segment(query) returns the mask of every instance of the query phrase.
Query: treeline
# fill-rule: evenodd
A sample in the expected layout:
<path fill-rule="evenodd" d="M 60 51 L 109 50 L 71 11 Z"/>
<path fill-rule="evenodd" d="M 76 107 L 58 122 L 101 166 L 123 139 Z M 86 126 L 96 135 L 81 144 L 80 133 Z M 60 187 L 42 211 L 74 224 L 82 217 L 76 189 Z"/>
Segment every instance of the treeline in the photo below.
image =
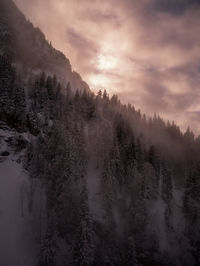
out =
<path fill-rule="evenodd" d="M 69 82 L 66 87 L 58 82 L 56 76 L 49 76 L 44 73 L 31 76 L 27 82 L 19 77 L 14 68 L 4 57 L 0 56 L 0 119 L 6 122 L 20 132 L 26 132 L 33 136 L 28 144 L 24 158 L 24 167 L 29 172 L 32 179 L 42 182 L 46 195 L 46 209 L 47 215 L 46 230 L 43 234 L 40 244 L 39 266 L 56 266 L 59 253 L 58 239 L 63 239 L 66 248 L 66 264 L 75 266 L 86 265 L 192 265 L 199 265 L 200 241 L 200 138 L 195 138 L 193 133 L 189 129 L 184 133 L 173 123 L 165 123 L 157 114 L 152 118 L 148 118 L 131 105 L 122 105 L 116 95 L 110 97 L 106 91 L 99 91 L 96 96 L 92 92 L 80 91 L 72 91 Z M 99 178 L 99 200 L 101 204 L 102 219 L 96 219 L 90 208 L 88 181 L 88 168 L 91 163 Z M 160 221 L 151 221 L 151 208 L 158 202 L 164 218 L 162 228 L 168 236 L 162 245 L 169 246 L 172 241 L 178 248 L 177 253 L 173 253 L 169 248 L 161 248 L 161 233 L 155 232 Z M 176 187 L 183 191 L 181 209 L 184 218 L 182 222 L 183 226 L 181 233 L 176 231 L 174 224 L 175 211 L 174 206 L 174 195 Z M 180 256 L 183 252 L 188 259 Z"/>

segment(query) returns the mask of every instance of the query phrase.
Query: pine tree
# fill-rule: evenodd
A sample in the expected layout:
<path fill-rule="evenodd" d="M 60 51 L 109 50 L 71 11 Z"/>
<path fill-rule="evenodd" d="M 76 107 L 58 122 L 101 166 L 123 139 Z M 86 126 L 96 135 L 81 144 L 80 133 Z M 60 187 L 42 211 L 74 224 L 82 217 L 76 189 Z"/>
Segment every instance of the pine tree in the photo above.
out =
<path fill-rule="evenodd" d="M 133 135 L 130 140 L 130 143 L 127 148 L 126 151 L 124 163 L 125 167 L 126 179 L 128 180 L 126 180 L 128 184 L 133 180 L 135 167 L 136 163 L 136 154 L 135 139 Z"/>
<path fill-rule="evenodd" d="M 42 72 L 42 73 L 39 80 L 39 84 L 40 88 L 42 88 L 46 87 L 46 76 L 45 72 Z"/>
<path fill-rule="evenodd" d="M 106 90 L 104 90 L 102 98 L 105 103 L 108 103 L 109 101 L 109 96 Z"/>
<path fill-rule="evenodd" d="M 28 112 L 27 117 L 27 126 L 31 134 L 35 135 L 35 136 L 39 134 L 40 130 L 39 119 L 37 113 L 33 110 L 35 110 L 34 107 L 31 107 L 31 110 Z"/>
<path fill-rule="evenodd" d="M 82 124 L 80 125 L 79 125 L 76 123 L 75 122 L 73 128 L 73 132 L 75 147 L 75 151 L 76 165 L 74 166 L 75 170 L 74 172 L 75 176 L 74 176 L 77 180 L 83 178 L 86 172 L 86 158 L 84 140 L 84 133 Z"/>
<path fill-rule="evenodd" d="M 102 90 L 99 90 L 97 94 L 97 97 L 100 98 L 102 97 Z"/>
<path fill-rule="evenodd" d="M 137 256 L 136 248 L 135 243 L 133 236 L 129 236 L 127 240 L 127 243 L 126 254 L 124 266 L 136 266 L 138 265 Z"/>
<path fill-rule="evenodd" d="M 171 202 L 172 198 L 172 179 L 170 171 L 167 167 L 167 166 L 164 165 L 162 168 L 161 172 L 162 176 L 162 197 L 163 199 L 167 204 Z"/>
<path fill-rule="evenodd" d="M 136 157 L 137 167 L 140 172 L 143 168 L 143 167 L 145 156 L 145 151 L 143 145 L 143 144 L 140 139 L 139 137 L 136 142 L 136 149 L 135 147 L 136 152 L 134 153 L 136 153 Z"/>
<path fill-rule="evenodd" d="M 115 106 L 120 105 L 120 100 L 119 100 L 117 95 L 114 94 L 111 98 L 110 101 L 111 105 Z"/>
<path fill-rule="evenodd" d="M 105 213 L 105 221 L 106 227 L 110 228 L 114 228 L 115 226 L 112 209 L 114 198 L 115 184 L 115 180 L 111 170 L 110 164 L 109 160 L 105 160 L 104 163 L 103 171 L 101 177 L 101 188 L 102 196 L 103 206 Z"/>
<path fill-rule="evenodd" d="M 42 242 L 41 249 L 40 257 L 39 262 L 39 266 L 55 266 L 55 264 L 57 248 L 55 237 L 55 232 L 54 225 L 50 224 L 48 227 L 46 234 Z"/>
<path fill-rule="evenodd" d="M 46 82 L 46 86 L 48 94 L 48 96 L 50 100 L 54 100 L 54 90 L 55 90 L 54 86 L 55 80 L 51 78 L 53 77 L 49 76 L 48 75 Z"/>
<path fill-rule="evenodd" d="M 92 219 L 88 208 L 88 200 L 87 191 L 84 187 L 81 193 L 80 204 L 80 222 L 77 234 L 77 236 L 74 249 L 73 266 L 91 266 L 93 262 L 94 256 L 94 236 Z"/>
<path fill-rule="evenodd" d="M 24 89 L 20 87 L 14 87 L 13 91 L 12 92 L 12 97 L 13 109 L 12 120 L 15 128 L 16 128 L 19 130 L 24 130 L 26 127 L 26 102 Z"/>

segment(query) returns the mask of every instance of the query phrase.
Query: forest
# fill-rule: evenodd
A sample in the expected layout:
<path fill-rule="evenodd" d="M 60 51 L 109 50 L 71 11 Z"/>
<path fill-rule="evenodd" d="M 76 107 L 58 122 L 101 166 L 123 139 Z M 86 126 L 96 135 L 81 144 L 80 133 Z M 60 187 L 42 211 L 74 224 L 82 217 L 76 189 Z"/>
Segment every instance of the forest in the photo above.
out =
<path fill-rule="evenodd" d="M 19 143 L 19 147 L 25 148 L 23 159 L 23 166 L 30 175 L 32 182 L 32 189 L 34 194 L 34 184 L 41 183 L 45 196 L 45 214 L 43 231 L 37 229 L 40 236 L 40 242 L 39 265 L 55 265 L 58 248 L 56 242 L 61 238 L 71 251 L 68 255 L 67 265 L 190 265 L 191 258 L 197 266 L 199 262 L 199 245 L 200 233 L 199 229 L 200 197 L 200 139 L 195 137 L 190 128 L 183 134 L 174 123 L 165 123 L 157 114 L 152 118 L 148 118 L 132 106 L 121 104 L 116 94 L 111 97 L 105 92 L 99 91 L 96 96 L 92 92 L 80 91 L 72 92 L 69 82 L 64 89 L 54 76 L 47 76 L 44 72 L 29 79 L 25 89 L 11 64 L 2 57 L 0 59 L 1 88 L 0 119 L 19 133 L 28 132 L 30 141 Z M 29 212 L 33 211 L 33 198 L 29 197 Z M 179 207 L 180 217 L 177 217 L 177 209 Z M 182 193 L 177 203 L 178 193 Z"/>
<path fill-rule="evenodd" d="M 184 133 L 174 122 L 165 121 L 156 114 L 152 118 L 130 104 L 122 104 L 117 95 L 109 95 L 106 90 L 94 93 L 78 78 L 78 83 L 73 82 L 71 69 L 63 80 L 55 72 L 56 66 L 53 66 L 52 74 L 44 65 L 36 68 L 29 61 L 26 72 L 26 63 L 17 55 L 12 54 L 5 44 L 11 42 L 9 32 L 7 28 L 1 40 L 1 49 L 0 64 L 0 175 L 6 167 L 5 173 L 10 172 L 5 163 L 10 162 L 11 167 L 19 167 L 26 177 L 16 194 L 17 209 L 15 219 L 20 219 L 20 226 L 30 228 L 20 239 L 17 245 L 27 243 L 23 239 L 28 238 L 30 255 L 24 264 L 4 264 L 0 253 L 0 265 L 5 266 L 25 265 L 52 266 L 171 266 L 200 266 L 200 136 L 195 136 L 189 127 Z M 49 58 L 55 59 L 55 51 L 38 29 L 34 29 L 27 21 L 23 23 L 33 30 L 34 34 L 44 42 L 43 47 L 48 50 Z M 85 85 L 81 88 L 74 88 L 77 83 Z M 22 248 L 21 259 L 26 249 Z M 7 27 L 5 22 L 1 29 Z M 20 20 L 25 21 L 19 14 Z M 41 45 L 37 51 L 42 50 Z M 9 174 L 5 175 L 9 180 Z"/>

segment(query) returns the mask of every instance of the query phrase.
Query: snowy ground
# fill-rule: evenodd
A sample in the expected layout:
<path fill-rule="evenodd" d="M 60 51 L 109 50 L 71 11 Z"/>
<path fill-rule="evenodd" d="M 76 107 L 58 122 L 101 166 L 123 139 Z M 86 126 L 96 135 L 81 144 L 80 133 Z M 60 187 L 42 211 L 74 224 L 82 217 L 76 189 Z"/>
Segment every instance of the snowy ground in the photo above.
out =
<path fill-rule="evenodd" d="M 35 214 L 29 211 L 28 207 L 31 199 L 30 186 L 31 182 L 27 172 L 23 168 L 21 158 L 23 154 L 23 151 L 17 152 L 14 148 L 9 145 L 8 140 L 10 138 L 18 135 L 15 131 L 8 128 L 5 124 L 0 123 L 0 237 L 0 266 L 35 266 L 36 264 L 34 251 L 38 250 L 35 245 L 37 245 L 37 234 L 33 234 L 34 230 L 33 226 L 35 226 L 34 220 L 36 219 Z"/>

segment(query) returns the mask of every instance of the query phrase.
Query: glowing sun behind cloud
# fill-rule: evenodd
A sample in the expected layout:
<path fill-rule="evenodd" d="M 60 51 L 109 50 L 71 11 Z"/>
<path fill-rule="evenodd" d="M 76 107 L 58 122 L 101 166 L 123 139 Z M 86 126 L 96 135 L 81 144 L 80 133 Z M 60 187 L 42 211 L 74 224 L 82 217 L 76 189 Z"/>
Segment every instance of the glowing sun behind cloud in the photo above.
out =
<path fill-rule="evenodd" d="M 99 74 L 91 75 L 89 79 L 90 83 L 95 88 L 93 89 L 102 88 L 104 85 L 105 83 L 108 87 L 109 83 L 109 79 L 104 75 L 100 73 Z"/>
<path fill-rule="evenodd" d="M 108 54 L 102 53 L 98 55 L 94 63 L 96 68 L 97 72 L 92 74 L 89 78 L 89 82 L 93 88 L 94 89 L 98 89 L 108 87 L 106 88 L 110 87 L 112 82 L 111 81 L 107 75 L 109 72 L 115 70 L 117 67 L 117 58 L 110 54 Z"/>
<path fill-rule="evenodd" d="M 169 120 L 175 120 L 185 130 L 189 124 L 195 132 L 200 132 L 199 116 L 200 112 L 200 91 L 199 87 L 200 73 L 200 0 L 181 1 L 165 0 L 143 0 L 139 1 L 125 0 L 66 0 L 14 0 L 35 26 L 39 26 L 55 47 L 63 52 L 69 58 L 74 70 L 80 73 L 83 78 L 89 85 L 92 90 L 96 92 L 100 89 L 106 89 L 110 95 L 117 93 L 123 103 L 132 103 L 137 108 L 150 115 L 156 113 Z"/>
<path fill-rule="evenodd" d="M 98 57 L 97 64 L 97 68 L 102 71 L 111 70 L 113 70 L 117 65 L 117 59 L 111 55 L 106 55 L 100 54 Z"/>

